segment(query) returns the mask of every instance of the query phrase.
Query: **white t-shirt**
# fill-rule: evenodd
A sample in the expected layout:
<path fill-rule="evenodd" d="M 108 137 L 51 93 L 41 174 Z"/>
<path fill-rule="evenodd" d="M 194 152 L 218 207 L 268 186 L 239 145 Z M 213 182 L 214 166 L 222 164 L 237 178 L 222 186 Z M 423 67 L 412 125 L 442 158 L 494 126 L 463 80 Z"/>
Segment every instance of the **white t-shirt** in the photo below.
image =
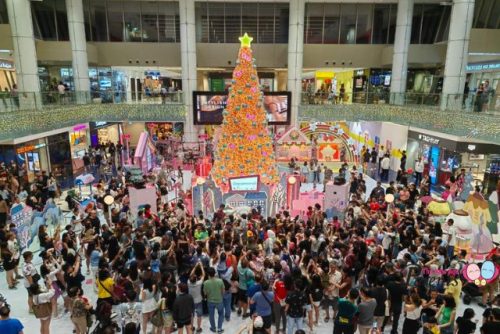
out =
<path fill-rule="evenodd" d="M 25 277 L 24 281 L 24 284 L 25 288 L 29 288 L 30 286 L 30 284 L 27 278 L 26 277 L 29 276 L 33 276 L 38 273 L 35 267 L 32 263 L 24 263 L 22 269 L 23 276 Z"/>
<path fill-rule="evenodd" d="M 192 282 L 188 280 L 188 285 L 189 293 L 193 298 L 195 304 L 201 303 L 203 299 L 202 293 L 201 291 L 203 283 L 203 280 L 199 280 L 194 283 L 190 283 Z"/>
<path fill-rule="evenodd" d="M 448 234 L 450 237 L 448 244 L 450 246 L 455 246 L 456 244 L 456 229 L 453 225 L 448 228 Z"/>
<path fill-rule="evenodd" d="M 389 169 L 390 167 L 390 159 L 388 157 L 384 157 L 386 158 L 382 159 L 381 164 L 381 168 L 384 169 Z"/>
<path fill-rule="evenodd" d="M 415 172 L 422 173 L 424 170 L 424 166 L 423 162 L 419 161 L 418 160 L 415 164 Z"/>

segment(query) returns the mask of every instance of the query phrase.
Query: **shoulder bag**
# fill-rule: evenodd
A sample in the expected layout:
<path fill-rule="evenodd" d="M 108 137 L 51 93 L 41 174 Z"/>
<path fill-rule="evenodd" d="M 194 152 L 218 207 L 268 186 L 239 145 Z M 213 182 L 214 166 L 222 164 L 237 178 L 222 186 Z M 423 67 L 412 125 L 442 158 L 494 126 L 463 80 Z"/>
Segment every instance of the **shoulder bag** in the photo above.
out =
<path fill-rule="evenodd" d="M 37 304 L 33 303 L 33 312 L 36 318 L 39 319 L 50 317 L 50 316 L 52 312 L 52 307 L 50 302 L 38 304 L 38 296 L 36 296 L 35 295 Z"/>
<path fill-rule="evenodd" d="M 107 289 L 104 284 L 103 284 L 101 280 L 98 280 L 99 283 L 102 288 L 111 295 L 111 297 L 113 300 L 113 304 L 116 305 L 120 302 L 120 298 L 117 298 L 114 293 Z"/>
<path fill-rule="evenodd" d="M 164 323 L 163 314 L 163 310 L 165 306 L 165 300 L 163 297 L 158 304 L 158 306 L 157 308 L 154 312 L 151 319 L 151 323 L 156 327 L 160 327 L 159 328 L 163 327 Z"/>

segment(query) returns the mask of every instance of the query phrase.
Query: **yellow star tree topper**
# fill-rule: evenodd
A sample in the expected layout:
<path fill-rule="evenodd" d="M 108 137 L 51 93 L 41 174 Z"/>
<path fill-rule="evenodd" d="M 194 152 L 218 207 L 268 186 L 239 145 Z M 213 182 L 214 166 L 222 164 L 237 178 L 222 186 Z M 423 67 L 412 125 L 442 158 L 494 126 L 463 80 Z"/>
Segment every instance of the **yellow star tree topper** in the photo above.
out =
<path fill-rule="evenodd" d="M 221 128 L 221 135 L 216 147 L 214 164 L 211 174 L 217 184 L 226 184 L 229 178 L 242 176 L 259 175 L 261 182 L 270 185 L 279 183 L 278 172 L 276 166 L 274 152 L 263 102 L 263 95 L 260 89 L 255 60 L 252 55 L 251 43 L 253 39 L 246 33 L 240 39 L 241 45 L 228 94 L 226 106 L 223 112 L 223 122 Z"/>

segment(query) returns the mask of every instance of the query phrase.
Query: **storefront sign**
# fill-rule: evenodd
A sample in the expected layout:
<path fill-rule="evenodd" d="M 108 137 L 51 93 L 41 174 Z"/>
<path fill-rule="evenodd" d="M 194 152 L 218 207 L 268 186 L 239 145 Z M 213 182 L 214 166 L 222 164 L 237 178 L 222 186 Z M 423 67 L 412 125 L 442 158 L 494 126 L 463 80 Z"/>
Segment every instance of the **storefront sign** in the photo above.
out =
<path fill-rule="evenodd" d="M 316 71 L 315 73 L 315 77 L 318 78 L 328 78 L 330 79 L 334 77 L 334 72 L 326 71 Z"/>
<path fill-rule="evenodd" d="M 95 127 L 101 127 L 106 125 L 108 123 L 106 122 L 95 122 Z"/>
<path fill-rule="evenodd" d="M 79 124 L 73 127 L 73 131 L 79 131 L 83 130 L 87 128 L 87 125 L 85 124 Z"/>
<path fill-rule="evenodd" d="M 500 63 L 485 63 L 481 64 L 470 64 L 466 66 L 466 70 L 467 72 L 486 71 L 500 70 Z"/>
<path fill-rule="evenodd" d="M 435 145 L 438 145 L 440 141 L 440 139 L 436 138 L 423 134 L 419 134 L 418 137 L 418 139 L 424 142 Z"/>
<path fill-rule="evenodd" d="M 28 152 L 33 151 L 40 148 L 44 147 L 47 145 L 44 143 L 40 143 L 42 144 L 33 145 L 29 145 L 21 147 L 16 150 L 17 154 L 22 154 Z"/>
<path fill-rule="evenodd" d="M 0 60 L 0 69 L 14 70 L 14 65 L 12 61 L 4 60 Z"/>

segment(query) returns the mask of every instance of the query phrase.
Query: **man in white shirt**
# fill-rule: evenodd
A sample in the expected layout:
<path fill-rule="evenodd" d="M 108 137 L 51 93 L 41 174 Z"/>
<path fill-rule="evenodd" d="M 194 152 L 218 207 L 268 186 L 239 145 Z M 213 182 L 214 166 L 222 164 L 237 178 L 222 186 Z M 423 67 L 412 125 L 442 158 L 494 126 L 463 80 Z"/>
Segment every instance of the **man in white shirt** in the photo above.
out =
<path fill-rule="evenodd" d="M 448 233 L 447 245 L 448 243 L 447 250 L 447 251 L 449 259 L 452 259 L 454 255 L 454 249 L 456 242 L 456 228 L 454 225 L 454 220 L 450 218 L 447 222 L 448 228 L 447 235 Z"/>
<path fill-rule="evenodd" d="M 380 175 L 381 163 L 381 162 L 384 157 L 386 153 L 386 151 L 383 145 L 380 145 L 379 149 L 378 150 L 378 172 Z"/>
<path fill-rule="evenodd" d="M 380 176 L 381 181 L 384 182 L 388 182 L 390 165 L 390 159 L 388 155 L 385 155 L 380 164 L 381 166 L 382 172 Z"/>
<path fill-rule="evenodd" d="M 415 168 L 414 166 L 415 174 L 415 181 L 416 187 L 418 187 L 422 178 L 422 174 L 424 170 L 424 164 L 422 160 L 422 157 L 419 157 L 415 163 Z"/>
<path fill-rule="evenodd" d="M 333 310 L 332 319 L 334 319 L 338 308 L 339 290 L 337 286 L 341 283 L 342 279 L 342 275 L 339 269 L 340 265 L 337 260 L 332 260 L 329 265 L 330 267 L 328 274 L 328 284 L 324 291 L 324 306 L 326 314 L 325 322 L 330 319 L 329 310 L 331 306 Z"/>

